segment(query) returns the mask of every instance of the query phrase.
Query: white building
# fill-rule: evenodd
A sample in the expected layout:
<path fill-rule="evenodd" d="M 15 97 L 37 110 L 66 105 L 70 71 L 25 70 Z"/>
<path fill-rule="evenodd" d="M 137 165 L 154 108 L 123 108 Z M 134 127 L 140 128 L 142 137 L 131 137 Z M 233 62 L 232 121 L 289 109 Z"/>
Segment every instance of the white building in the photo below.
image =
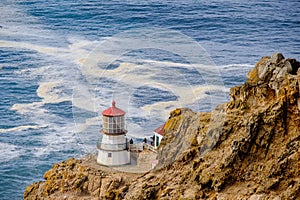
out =
<path fill-rule="evenodd" d="M 163 137 L 164 133 L 164 125 L 166 124 L 164 124 L 154 130 L 154 148 L 157 149 Z"/>
<path fill-rule="evenodd" d="M 102 114 L 103 129 L 101 131 L 103 135 L 101 143 L 100 141 L 97 145 L 98 152 L 97 163 L 104 165 L 110 166 L 114 166 L 128 164 L 130 163 L 130 153 L 128 147 L 130 146 L 126 137 L 127 130 L 125 128 L 125 115 L 126 113 L 122 110 L 116 107 L 115 102 L 116 101 L 112 101 L 112 107 L 109 108 L 103 111 Z"/>

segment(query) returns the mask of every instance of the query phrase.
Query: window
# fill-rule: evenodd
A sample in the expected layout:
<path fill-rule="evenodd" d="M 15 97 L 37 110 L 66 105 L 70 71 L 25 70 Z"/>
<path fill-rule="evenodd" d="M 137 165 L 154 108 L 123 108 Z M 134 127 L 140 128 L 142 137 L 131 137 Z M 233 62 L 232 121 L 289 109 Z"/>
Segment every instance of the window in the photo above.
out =
<path fill-rule="evenodd" d="M 112 153 L 108 153 L 108 157 L 111 158 L 112 157 Z"/>
<path fill-rule="evenodd" d="M 103 116 L 103 128 L 104 132 L 109 133 L 120 133 L 124 131 L 125 127 L 125 123 L 124 116 L 119 116 L 111 117 Z"/>

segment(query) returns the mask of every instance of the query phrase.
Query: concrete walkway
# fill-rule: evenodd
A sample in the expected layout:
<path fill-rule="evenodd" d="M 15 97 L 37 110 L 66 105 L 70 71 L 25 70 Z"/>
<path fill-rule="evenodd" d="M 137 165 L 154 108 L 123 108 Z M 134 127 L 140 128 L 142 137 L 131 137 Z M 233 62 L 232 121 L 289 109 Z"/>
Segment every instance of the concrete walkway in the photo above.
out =
<path fill-rule="evenodd" d="M 150 171 L 152 168 L 152 164 L 153 162 L 156 158 L 156 153 L 152 152 L 154 151 L 147 150 L 143 150 L 142 152 L 136 153 L 132 152 L 131 155 L 131 164 L 129 165 L 120 166 L 112 167 L 114 169 L 118 171 L 120 171 L 130 173 L 144 173 Z"/>

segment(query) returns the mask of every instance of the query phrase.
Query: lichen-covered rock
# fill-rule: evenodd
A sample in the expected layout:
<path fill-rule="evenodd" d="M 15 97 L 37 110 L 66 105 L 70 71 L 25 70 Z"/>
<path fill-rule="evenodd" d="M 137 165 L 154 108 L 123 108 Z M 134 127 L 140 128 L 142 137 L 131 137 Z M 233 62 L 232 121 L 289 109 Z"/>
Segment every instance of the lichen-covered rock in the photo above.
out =
<path fill-rule="evenodd" d="M 44 176 L 46 181 L 33 184 L 27 188 L 24 194 L 25 199 L 62 199 L 60 195 L 67 195 L 67 199 L 126 199 L 130 200 L 139 199 L 218 199 L 222 200 L 243 199 L 299 199 L 300 195 L 300 80 L 300 63 L 294 59 L 285 59 L 283 55 L 278 52 L 269 57 L 263 57 L 248 74 L 248 81 L 240 86 L 233 87 L 230 91 L 230 102 L 220 105 L 210 113 L 197 113 L 185 108 L 177 109 L 171 112 L 164 128 L 165 133 L 158 152 L 159 163 L 155 169 L 143 175 L 130 179 L 123 174 L 113 175 L 109 173 L 101 174 L 76 160 L 72 159 L 55 165 Z"/>
<path fill-rule="evenodd" d="M 55 199 L 59 200 L 64 199 L 84 200 L 97 199 L 121 199 L 121 194 L 125 192 L 128 187 L 127 184 L 138 175 L 132 174 L 128 176 L 122 173 L 97 164 L 95 158 L 89 156 L 83 159 L 77 159 L 71 158 L 65 161 L 53 165 L 51 169 L 44 174 L 45 181 L 41 181 L 28 186 L 24 192 L 24 199 L 32 200 L 35 199 Z"/>
<path fill-rule="evenodd" d="M 226 104 L 221 105 L 211 113 L 195 113 L 187 109 L 181 109 L 180 115 L 171 114 L 166 124 L 165 135 L 159 154 L 160 168 L 149 173 L 155 178 L 140 177 L 137 181 L 130 185 L 125 197 L 129 199 L 139 199 L 144 197 L 142 184 L 146 182 L 156 188 L 155 199 L 162 199 L 274 199 L 296 199 L 300 197 L 299 185 L 300 142 L 300 135 L 299 82 L 300 78 L 299 69 L 299 62 L 293 59 L 285 59 L 282 54 L 277 53 L 269 57 L 263 57 L 249 73 L 247 82 L 242 85 L 232 88 L 230 92 L 231 101 Z M 173 158 L 171 163 L 169 157 Z M 175 144 L 172 148 L 170 144 Z"/>

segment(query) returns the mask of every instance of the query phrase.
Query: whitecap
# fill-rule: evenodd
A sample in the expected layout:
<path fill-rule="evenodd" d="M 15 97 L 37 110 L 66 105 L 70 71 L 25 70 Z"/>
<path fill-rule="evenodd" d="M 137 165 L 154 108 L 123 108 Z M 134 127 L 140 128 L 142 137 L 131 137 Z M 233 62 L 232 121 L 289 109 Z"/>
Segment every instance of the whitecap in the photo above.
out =
<path fill-rule="evenodd" d="M 64 82 L 41 82 L 37 90 L 37 95 L 41 98 L 42 98 L 43 103 L 58 103 L 71 100 L 71 98 L 63 97 L 61 97 L 62 89 L 61 87 L 59 90 L 58 86 L 63 86 Z"/>
<path fill-rule="evenodd" d="M 24 150 L 21 148 L 15 145 L 2 142 L 0 142 L 0 153 L 1 151 L 0 158 L 0 162 L 7 162 L 11 160 L 20 156 Z"/>
<path fill-rule="evenodd" d="M 42 102 L 31 102 L 33 103 L 23 104 L 15 104 L 11 107 L 11 111 L 12 110 L 16 111 L 21 114 L 31 113 L 35 113 L 35 115 L 41 114 L 45 113 L 45 109 L 41 109 L 40 107 L 45 104 Z"/>
<path fill-rule="evenodd" d="M 54 55 L 58 55 L 63 53 L 67 53 L 67 50 L 65 49 L 54 47 L 40 45 L 36 45 L 24 42 L 7 41 L 1 40 L 0 41 L 0 47 L 7 47 L 23 49 L 27 49 L 36 51 L 40 53 Z"/>
<path fill-rule="evenodd" d="M 36 129 L 47 128 L 47 126 L 33 125 L 22 125 L 24 126 L 20 126 L 4 129 L 0 129 L 0 133 L 4 133 L 15 132 L 23 131 L 31 129 L 35 130 Z"/>

